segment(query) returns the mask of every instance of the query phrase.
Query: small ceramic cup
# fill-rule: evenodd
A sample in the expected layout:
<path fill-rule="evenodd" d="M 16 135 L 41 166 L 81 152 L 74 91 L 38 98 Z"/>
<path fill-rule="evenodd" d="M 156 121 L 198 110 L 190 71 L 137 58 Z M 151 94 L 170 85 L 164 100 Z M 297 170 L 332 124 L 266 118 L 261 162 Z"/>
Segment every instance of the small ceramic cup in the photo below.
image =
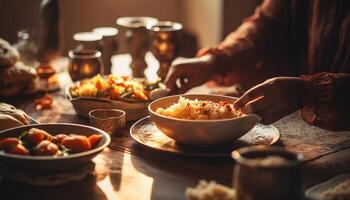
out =
<path fill-rule="evenodd" d="M 302 199 L 302 184 L 300 168 L 303 156 L 300 154 L 289 152 L 280 147 L 269 147 L 263 148 L 249 147 L 245 147 L 232 152 L 232 156 L 236 163 L 234 170 L 233 181 L 233 185 L 236 190 L 238 199 L 243 200 L 297 200 Z"/>
<path fill-rule="evenodd" d="M 118 134 L 123 127 L 124 129 L 126 122 L 126 115 L 125 111 L 116 109 L 96 109 L 89 112 L 89 117 L 90 125 L 103 130 L 107 132 L 109 134 Z"/>

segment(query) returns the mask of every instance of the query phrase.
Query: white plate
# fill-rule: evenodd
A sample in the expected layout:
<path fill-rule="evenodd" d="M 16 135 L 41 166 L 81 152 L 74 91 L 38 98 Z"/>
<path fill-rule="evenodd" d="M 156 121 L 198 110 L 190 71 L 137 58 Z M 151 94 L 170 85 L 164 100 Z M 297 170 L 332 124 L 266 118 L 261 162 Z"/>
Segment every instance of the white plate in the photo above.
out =
<path fill-rule="evenodd" d="M 310 199 L 313 200 L 326 200 L 324 193 L 327 190 L 334 187 L 343 182 L 350 179 L 350 172 L 349 174 L 345 174 L 337 176 L 327 181 L 316 185 L 309 188 L 305 191 L 305 196 Z"/>
<path fill-rule="evenodd" d="M 218 146 L 206 147 L 194 147 L 181 144 L 177 143 L 172 139 L 168 137 L 158 129 L 156 125 L 151 121 L 149 116 L 148 116 L 138 121 L 131 127 L 130 132 L 131 137 L 138 143 L 142 145 L 158 151 L 176 154 L 205 157 L 215 157 L 230 156 L 232 151 L 238 148 L 245 146 L 269 146 L 275 144 L 279 140 L 280 136 L 279 130 L 275 126 L 271 125 L 267 126 L 258 124 L 250 131 L 239 139 Z"/>

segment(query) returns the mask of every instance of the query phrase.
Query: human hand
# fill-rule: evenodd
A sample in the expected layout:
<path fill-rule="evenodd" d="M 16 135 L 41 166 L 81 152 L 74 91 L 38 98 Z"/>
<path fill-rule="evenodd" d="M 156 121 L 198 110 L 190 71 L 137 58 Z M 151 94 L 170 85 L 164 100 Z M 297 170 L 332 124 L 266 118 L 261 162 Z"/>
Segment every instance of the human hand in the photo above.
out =
<path fill-rule="evenodd" d="M 197 58 L 186 59 L 180 63 L 174 65 L 170 68 L 166 79 L 165 80 L 166 85 L 170 89 L 172 93 L 184 93 L 190 89 L 205 83 L 210 79 L 214 71 L 214 67 L 215 59 L 213 55 L 208 54 L 208 55 Z"/>
<path fill-rule="evenodd" d="M 259 115 L 262 119 L 262 123 L 266 124 L 270 124 L 278 120 L 286 115 L 291 113 L 299 109 L 300 105 L 300 78 L 292 77 L 277 77 L 275 78 L 269 79 L 262 83 L 253 87 L 244 94 L 236 101 L 234 105 L 236 109 L 241 111 L 246 114 L 254 113 Z"/>

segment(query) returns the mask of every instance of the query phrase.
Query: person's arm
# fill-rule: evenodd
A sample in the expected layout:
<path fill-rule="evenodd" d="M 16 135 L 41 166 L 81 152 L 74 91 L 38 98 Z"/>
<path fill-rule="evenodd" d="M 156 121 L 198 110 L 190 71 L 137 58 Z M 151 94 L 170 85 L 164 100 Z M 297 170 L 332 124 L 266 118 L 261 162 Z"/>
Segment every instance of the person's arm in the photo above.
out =
<path fill-rule="evenodd" d="M 247 19 L 245 21 L 238 29 L 227 36 L 225 40 L 216 47 L 212 48 L 207 48 L 199 51 L 197 56 L 199 57 L 203 55 L 210 54 L 217 56 L 217 65 L 223 70 L 234 67 L 242 67 L 251 66 L 255 63 L 264 59 L 266 55 L 281 47 L 280 45 L 284 44 L 288 34 L 290 6 L 290 1 L 286 0 L 266 0 L 258 7 L 253 15 Z"/>
<path fill-rule="evenodd" d="M 325 129 L 336 130 L 345 130 L 350 128 L 350 74 L 339 74 L 323 72 L 317 74 L 298 77 L 278 77 L 270 79 L 250 89 L 235 102 L 235 108 L 248 114 L 253 113 L 260 115 L 263 119 L 262 123 L 270 124 L 291 113 L 301 108 L 302 110 L 302 116 L 305 121 L 311 124 Z"/>
<path fill-rule="evenodd" d="M 350 129 L 350 74 L 340 73 L 337 74 L 324 72 L 313 75 L 301 76 L 301 89 L 302 115 L 304 120 L 309 123 L 326 129 L 339 130 Z"/>
<path fill-rule="evenodd" d="M 236 31 L 232 33 L 221 43 L 216 47 L 203 50 L 198 53 L 199 58 L 187 59 L 179 63 L 173 65 L 170 69 L 165 82 L 168 88 L 174 93 L 184 93 L 190 88 L 203 84 L 211 78 L 215 74 L 230 71 L 233 69 L 237 72 L 235 76 L 244 78 L 244 72 L 250 71 L 247 66 L 252 66 L 251 64 L 261 60 L 268 54 L 273 52 L 280 45 L 284 43 L 288 32 L 289 16 L 288 18 L 290 4 L 290 0 L 265 0 L 262 5 L 257 8 L 254 15 L 247 19 Z"/>

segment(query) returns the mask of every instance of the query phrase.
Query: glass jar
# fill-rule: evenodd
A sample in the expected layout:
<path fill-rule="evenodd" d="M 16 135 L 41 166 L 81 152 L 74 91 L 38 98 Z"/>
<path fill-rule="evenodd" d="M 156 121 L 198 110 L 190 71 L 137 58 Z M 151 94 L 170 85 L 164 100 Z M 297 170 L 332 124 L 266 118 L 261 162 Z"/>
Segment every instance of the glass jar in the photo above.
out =
<path fill-rule="evenodd" d="M 88 49 L 83 49 L 79 50 L 73 50 L 69 51 L 69 57 L 70 61 L 69 66 L 69 73 L 73 81 L 82 80 L 80 79 L 90 78 L 100 73 L 101 73 L 101 69 L 103 68 L 103 65 L 101 57 L 101 52 L 96 50 Z"/>

